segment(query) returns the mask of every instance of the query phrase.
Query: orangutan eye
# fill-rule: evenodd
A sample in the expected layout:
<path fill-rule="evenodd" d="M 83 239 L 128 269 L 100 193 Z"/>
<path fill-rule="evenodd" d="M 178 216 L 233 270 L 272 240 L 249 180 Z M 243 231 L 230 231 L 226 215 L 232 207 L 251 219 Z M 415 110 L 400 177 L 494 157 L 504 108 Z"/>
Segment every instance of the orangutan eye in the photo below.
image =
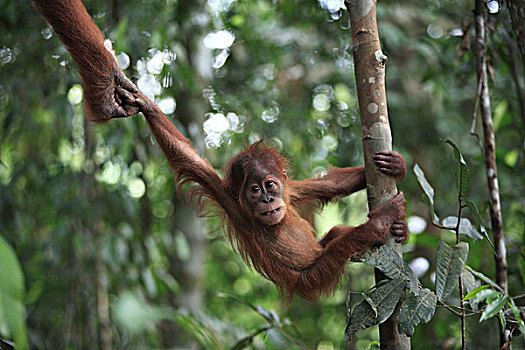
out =
<path fill-rule="evenodd" d="M 260 187 L 256 185 L 255 185 L 251 187 L 251 192 L 255 194 L 256 193 L 260 191 Z"/>
<path fill-rule="evenodd" d="M 270 180 L 266 182 L 265 185 L 267 188 L 270 188 L 274 186 L 274 182 Z"/>

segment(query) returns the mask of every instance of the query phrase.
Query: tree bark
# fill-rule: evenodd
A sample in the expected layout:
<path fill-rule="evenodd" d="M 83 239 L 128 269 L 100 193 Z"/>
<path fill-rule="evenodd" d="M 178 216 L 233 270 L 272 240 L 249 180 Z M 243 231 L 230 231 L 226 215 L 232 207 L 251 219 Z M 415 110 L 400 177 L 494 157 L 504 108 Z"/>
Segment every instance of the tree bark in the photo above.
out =
<path fill-rule="evenodd" d="M 380 173 L 374 164 L 372 158 L 378 150 L 392 150 L 392 137 L 388 118 L 385 85 L 385 66 L 387 58 L 382 52 L 379 39 L 376 18 L 376 0 L 346 0 L 346 6 L 350 17 L 355 75 L 361 119 L 363 152 L 364 156 L 369 210 L 376 208 L 394 197 L 398 192 L 395 180 L 391 177 Z M 405 335 L 399 335 L 397 317 L 399 312 L 400 302 L 391 317 L 379 326 L 381 349 L 410 349 L 410 339 Z M 390 234 L 386 243 L 392 246 L 401 256 L 401 247 Z M 386 278 L 380 271 L 376 270 L 376 283 Z"/>
<path fill-rule="evenodd" d="M 486 58 L 486 18 L 487 14 L 485 5 L 483 0 L 476 0 L 475 7 L 476 51 L 476 59 L 478 82 L 481 82 L 480 107 L 484 139 L 484 157 L 489 197 L 489 209 L 495 248 L 495 262 L 496 272 L 495 279 L 497 284 L 507 293 L 507 272 L 508 268 L 506 260 L 506 249 L 504 238 L 500 198 L 497 174 L 497 168 L 495 152 L 496 148 L 490 102 Z M 504 330 L 499 322 L 500 332 L 500 346 L 503 346 L 508 339 L 509 334 Z"/>

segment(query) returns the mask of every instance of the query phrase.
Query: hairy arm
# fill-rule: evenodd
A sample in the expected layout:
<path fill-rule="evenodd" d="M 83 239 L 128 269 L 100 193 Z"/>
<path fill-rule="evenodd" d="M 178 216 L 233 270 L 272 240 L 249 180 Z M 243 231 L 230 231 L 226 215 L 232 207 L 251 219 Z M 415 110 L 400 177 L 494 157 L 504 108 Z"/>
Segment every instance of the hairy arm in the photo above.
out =
<path fill-rule="evenodd" d="M 345 264 L 349 259 L 374 247 L 385 243 L 385 238 L 391 229 L 399 230 L 398 234 L 403 233 L 406 229 L 402 222 L 406 216 L 405 201 L 403 194 L 399 193 L 394 199 L 373 211 L 369 215 L 369 221 L 356 227 L 335 226 L 320 243 L 322 250 L 312 263 L 300 271 L 294 271 L 293 276 L 288 283 L 288 290 L 308 300 L 315 300 L 322 294 L 329 294 L 336 288 L 344 269 Z"/>
<path fill-rule="evenodd" d="M 103 35 L 93 21 L 80 0 L 34 0 L 34 6 L 51 25 L 78 65 L 84 91 L 86 116 L 90 121 L 103 122 L 115 118 L 130 116 L 142 111 L 149 126 L 180 184 L 187 182 L 198 183 L 191 194 L 200 199 L 209 198 L 220 204 L 227 213 L 233 217 L 239 216 L 238 205 L 231 197 L 223 195 L 222 180 L 208 162 L 201 158 L 193 148 L 189 140 L 184 137 L 154 103 L 141 93 L 119 68 L 112 52 L 107 46 Z"/>
<path fill-rule="evenodd" d="M 122 104 L 116 91 L 117 87 L 121 87 L 135 93 L 138 89 L 121 71 L 113 55 L 110 41 L 105 42 L 104 37 L 87 12 L 80 0 L 34 0 L 34 6 L 49 23 L 62 41 L 77 64 L 81 75 L 84 94 L 86 117 L 90 120 L 96 122 L 103 122 L 116 117 L 128 117 L 138 112 L 138 107 Z"/>
<path fill-rule="evenodd" d="M 322 205 L 336 198 L 346 196 L 358 191 L 366 188 L 366 180 L 364 167 L 356 168 L 333 168 L 325 175 L 319 178 L 305 180 L 303 181 L 288 181 L 292 195 L 292 202 L 299 204 L 304 201 L 308 202 L 317 201 Z M 404 159 L 399 153 L 392 151 L 380 151 L 375 154 L 373 158 L 376 165 L 381 172 L 395 178 L 396 182 L 402 181 L 405 175 L 406 167 Z"/>
<path fill-rule="evenodd" d="M 314 178 L 301 181 L 296 181 L 292 180 L 288 182 L 291 192 L 291 198 L 292 202 L 297 203 L 304 201 L 309 202 L 318 200 L 321 204 L 325 204 L 335 198 L 346 196 L 363 189 L 366 187 L 365 171 L 363 166 L 358 168 L 333 168 L 325 175 L 319 178 Z"/>

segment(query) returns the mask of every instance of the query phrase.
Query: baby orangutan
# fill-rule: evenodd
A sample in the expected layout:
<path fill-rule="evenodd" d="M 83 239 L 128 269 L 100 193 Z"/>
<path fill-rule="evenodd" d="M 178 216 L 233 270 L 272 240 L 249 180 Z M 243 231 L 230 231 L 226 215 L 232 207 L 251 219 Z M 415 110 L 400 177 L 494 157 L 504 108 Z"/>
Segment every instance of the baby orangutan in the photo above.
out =
<path fill-rule="evenodd" d="M 366 188 L 364 167 L 333 169 L 320 178 L 297 181 L 289 179 L 286 172 L 286 160 L 272 148 L 258 142 L 248 147 L 225 164 L 223 180 L 208 162 L 200 157 L 189 142 L 175 127 L 164 114 L 127 79 L 104 44 L 104 38 L 85 10 L 80 0 L 35 0 L 35 6 L 51 24 L 78 64 L 84 90 L 87 114 L 90 120 L 101 122 L 142 112 L 148 125 L 167 159 L 179 186 L 187 182 L 196 184 L 190 189 L 189 198 L 196 202 L 200 211 L 212 209 L 223 216 L 230 240 L 235 244 L 244 260 L 291 298 L 295 294 L 309 300 L 315 300 L 322 294 L 328 294 L 336 288 L 348 259 L 384 243 L 386 235 L 392 232 L 400 243 L 407 239 L 408 231 L 405 222 L 405 202 L 402 192 L 381 207 L 370 212 L 368 222 L 356 227 L 335 226 L 320 241 L 316 240 L 313 226 L 299 214 L 301 206 L 321 205 Z M 405 177 L 405 161 L 399 153 L 383 150 L 375 155 L 374 160 L 380 171 L 400 181 Z"/>

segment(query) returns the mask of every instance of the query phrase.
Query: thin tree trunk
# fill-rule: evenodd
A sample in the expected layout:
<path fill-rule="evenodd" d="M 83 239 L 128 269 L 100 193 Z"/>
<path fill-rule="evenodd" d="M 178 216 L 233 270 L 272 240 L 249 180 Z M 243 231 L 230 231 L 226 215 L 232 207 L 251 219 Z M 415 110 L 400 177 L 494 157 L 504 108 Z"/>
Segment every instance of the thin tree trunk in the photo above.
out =
<path fill-rule="evenodd" d="M 511 75 L 516 86 L 516 91 L 518 102 L 520 115 L 521 115 L 522 126 L 522 130 L 525 136 L 525 98 L 521 89 L 518 68 L 516 58 L 519 57 L 518 53 L 516 52 L 515 43 L 510 40 L 508 45 L 509 53 L 509 66 L 511 71 Z"/>
<path fill-rule="evenodd" d="M 495 152 L 496 148 L 490 102 L 486 58 L 486 8 L 483 0 L 476 0 L 475 9 L 476 49 L 476 58 L 478 82 L 481 82 L 480 108 L 484 139 L 484 156 L 489 197 L 489 208 L 495 248 L 496 283 L 507 293 L 507 277 L 506 246 L 505 246 L 497 172 L 497 168 Z M 500 345 L 503 345 L 508 339 L 508 334 L 503 328 L 499 322 L 500 330 Z"/>
<path fill-rule="evenodd" d="M 96 312 L 92 313 L 96 315 L 96 323 L 92 324 L 97 328 L 93 330 L 98 336 L 98 345 L 103 349 L 112 349 L 112 331 L 109 310 L 107 275 L 102 256 L 102 251 L 100 250 L 95 253 L 95 265 L 93 271 L 94 286 L 93 290 L 96 294 Z M 95 246 L 100 247 L 101 245 L 103 230 L 99 223 L 99 218 L 96 214 L 93 218 L 87 216 L 83 218 L 81 223 L 86 234 L 89 237 L 95 242 Z M 93 172 L 83 174 L 82 186 L 83 196 L 88 199 L 91 203 L 96 203 L 99 197 Z M 93 161 L 94 146 L 93 125 L 85 118 L 83 119 L 84 127 L 85 151 L 84 149 L 85 159 Z M 89 337 L 89 339 L 96 342 L 96 338 Z"/>
<path fill-rule="evenodd" d="M 510 15 L 516 37 L 517 44 L 521 53 L 521 61 L 523 65 L 525 71 L 525 0 L 507 0 L 507 5 Z"/>
<path fill-rule="evenodd" d="M 100 249 L 96 254 L 96 277 L 97 307 L 99 342 L 102 349 L 112 349 L 112 331 L 109 312 L 108 290 L 106 269 L 102 257 L 102 252 Z"/>
<path fill-rule="evenodd" d="M 378 33 L 376 18 L 376 0 L 347 0 L 346 5 L 350 16 L 355 74 L 361 119 L 363 149 L 365 164 L 369 210 L 376 208 L 394 197 L 398 192 L 394 179 L 379 172 L 372 159 L 373 155 L 379 150 L 392 150 L 392 139 L 388 117 L 385 86 L 385 66 L 387 57 L 382 54 Z M 410 339 L 405 335 L 399 334 L 397 320 L 400 302 L 391 317 L 379 326 L 381 349 L 410 349 Z M 396 243 L 394 238 L 390 236 L 387 243 L 401 254 L 400 244 Z M 375 275 L 377 283 L 386 277 L 376 269 Z"/>

